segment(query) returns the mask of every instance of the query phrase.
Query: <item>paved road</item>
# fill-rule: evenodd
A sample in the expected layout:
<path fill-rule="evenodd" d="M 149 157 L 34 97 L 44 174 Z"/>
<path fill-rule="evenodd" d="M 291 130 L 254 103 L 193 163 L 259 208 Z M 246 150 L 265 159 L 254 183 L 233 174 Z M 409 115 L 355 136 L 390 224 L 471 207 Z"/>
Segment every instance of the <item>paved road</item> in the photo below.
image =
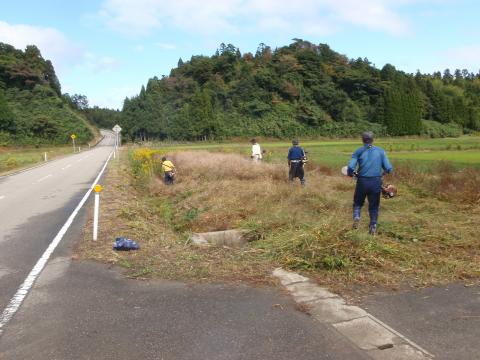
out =
<path fill-rule="evenodd" d="M 46 360 L 59 359 L 106 359 L 125 360 L 136 359 L 195 360 L 199 359 L 218 360 L 244 359 L 253 360 L 273 359 L 278 360 L 368 359 L 361 351 L 336 332 L 332 327 L 320 324 L 311 317 L 297 310 L 291 298 L 275 289 L 221 285 L 188 285 L 174 282 L 129 280 L 122 277 L 118 271 L 97 263 L 72 261 L 67 257 L 68 249 L 60 249 L 58 256 L 51 260 L 38 280 L 34 288 L 0 340 L 0 359 Z"/>
<path fill-rule="evenodd" d="M 400 292 L 375 294 L 368 297 L 363 301 L 362 307 L 383 321 L 392 325 L 395 329 L 435 355 L 435 359 L 456 360 L 469 360 L 480 359 L 480 291 L 480 285 L 466 286 L 460 283 L 448 284 L 450 285 Z"/>
<path fill-rule="evenodd" d="M 37 168 L 8 177 L 0 178 L 0 313 L 1 313 L 33 267 L 67 219 L 93 181 L 112 150 L 113 138 L 111 133 L 105 132 L 105 137 L 99 145 L 94 149 L 53 161 Z"/>

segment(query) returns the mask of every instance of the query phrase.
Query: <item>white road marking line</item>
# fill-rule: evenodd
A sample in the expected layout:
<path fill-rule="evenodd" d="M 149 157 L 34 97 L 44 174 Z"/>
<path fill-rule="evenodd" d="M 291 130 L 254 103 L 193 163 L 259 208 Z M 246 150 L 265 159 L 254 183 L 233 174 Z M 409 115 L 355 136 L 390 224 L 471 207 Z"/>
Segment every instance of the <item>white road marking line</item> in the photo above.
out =
<path fill-rule="evenodd" d="M 6 196 L 2 195 L 0 196 L 0 200 L 4 199 L 5 197 Z"/>
<path fill-rule="evenodd" d="M 37 183 L 41 182 L 46 179 L 52 176 L 52 174 L 50 174 L 48 175 L 43 177 L 36 181 L 39 182 Z"/>
<path fill-rule="evenodd" d="M 69 164 L 67 165 L 60 170 L 65 170 L 69 168 L 70 166 L 71 168 L 71 164 Z"/>
<path fill-rule="evenodd" d="M 60 230 L 37 262 L 15 294 L 7 306 L 0 315 L 0 336 L 1 336 L 7 324 L 18 310 L 23 301 L 39 275 L 43 270 L 51 255 L 56 248 L 71 225 L 76 216 L 87 200 L 94 187 L 102 175 L 112 155 L 111 152 L 103 167 L 91 186 Z"/>

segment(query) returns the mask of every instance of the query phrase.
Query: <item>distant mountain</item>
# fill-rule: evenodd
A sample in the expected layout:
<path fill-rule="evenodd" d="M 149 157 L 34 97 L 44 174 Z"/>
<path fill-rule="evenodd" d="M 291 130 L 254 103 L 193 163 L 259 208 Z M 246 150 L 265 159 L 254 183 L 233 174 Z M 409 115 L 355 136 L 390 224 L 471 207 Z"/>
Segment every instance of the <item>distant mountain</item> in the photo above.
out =
<path fill-rule="evenodd" d="M 366 58 L 350 59 L 334 51 L 326 44 L 317 45 L 296 38 L 291 45 L 273 50 L 261 43 L 255 54 L 241 52 L 235 46 L 222 44 L 214 56 L 192 56 L 189 61 L 179 60 L 178 67 L 172 70 L 169 76 L 149 79 L 146 87 L 141 88 L 139 95 L 125 100 L 121 120 L 125 133 L 133 139 L 165 138 L 190 140 L 253 136 L 283 137 L 302 136 L 352 136 L 366 129 L 372 129 L 379 134 L 400 135 L 425 134 L 431 136 L 455 136 L 465 132 L 480 130 L 480 75 L 463 70 L 439 72 L 432 74 L 407 74 L 388 64 L 381 69 L 376 68 Z"/>
<path fill-rule="evenodd" d="M 25 51 L 19 50 L 8 44 L 0 43 L 0 145 L 19 144 L 59 144 L 69 142 L 71 133 L 76 133 L 79 144 L 93 138 L 93 127 L 89 125 L 85 118 L 72 108 L 67 100 L 62 96 L 60 84 L 52 64 L 49 60 L 45 60 L 36 46 L 27 46 Z"/>

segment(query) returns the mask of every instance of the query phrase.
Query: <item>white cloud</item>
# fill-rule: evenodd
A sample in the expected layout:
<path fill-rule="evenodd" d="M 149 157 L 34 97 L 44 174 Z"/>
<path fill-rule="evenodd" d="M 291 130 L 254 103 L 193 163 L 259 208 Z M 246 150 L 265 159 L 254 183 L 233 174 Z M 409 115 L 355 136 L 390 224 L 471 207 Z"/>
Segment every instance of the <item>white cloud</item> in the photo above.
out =
<path fill-rule="evenodd" d="M 83 51 L 80 47 L 74 44 L 61 32 L 54 28 L 34 26 L 22 24 L 10 24 L 0 20 L 0 41 L 11 45 L 20 49 L 24 49 L 28 45 L 36 45 L 40 50 L 44 59 L 50 59 L 54 65 L 55 69 L 61 71 L 70 65 L 77 62 L 81 59 Z"/>
<path fill-rule="evenodd" d="M 102 88 L 100 93 L 90 93 L 89 98 L 89 104 L 92 106 L 98 106 L 104 108 L 119 109 L 121 110 L 123 106 L 123 103 L 126 97 L 131 97 L 137 95 L 141 86 L 140 84 L 135 86 L 121 86 L 110 88 L 104 89 Z"/>
<path fill-rule="evenodd" d="M 84 67 L 94 74 L 110 72 L 119 66 L 120 64 L 118 60 L 114 58 L 107 56 L 99 56 L 91 52 L 87 52 L 84 56 L 84 60 L 80 66 L 80 67 Z"/>
<path fill-rule="evenodd" d="M 159 42 L 154 44 L 156 45 L 156 46 L 164 50 L 173 50 L 177 48 L 174 44 L 167 43 L 163 43 Z"/>
<path fill-rule="evenodd" d="M 441 59 L 442 63 L 437 65 L 438 69 L 440 70 L 448 68 L 452 71 L 457 68 L 461 69 L 465 68 L 472 72 L 477 73 L 480 69 L 480 44 L 471 44 L 458 47 L 452 48 L 441 54 L 438 58 Z"/>
<path fill-rule="evenodd" d="M 254 31 L 262 30 L 281 31 L 303 30 L 308 34 L 323 34 L 336 31 L 349 25 L 353 25 L 394 35 L 408 34 L 411 29 L 407 19 L 398 14 L 398 9 L 403 6 L 423 0 L 295 0 L 183 0 L 171 1 L 163 0 L 105 0 L 99 14 L 110 28 L 132 35 L 146 34 L 155 29 L 169 27 L 173 27 L 184 31 L 202 33 Z"/>

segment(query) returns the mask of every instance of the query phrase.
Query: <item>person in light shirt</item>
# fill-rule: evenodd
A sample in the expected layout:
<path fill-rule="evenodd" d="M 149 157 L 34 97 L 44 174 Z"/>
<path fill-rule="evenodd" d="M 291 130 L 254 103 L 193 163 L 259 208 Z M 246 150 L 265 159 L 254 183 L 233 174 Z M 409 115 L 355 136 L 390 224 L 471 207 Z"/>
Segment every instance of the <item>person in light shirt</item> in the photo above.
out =
<path fill-rule="evenodd" d="M 252 146 L 252 151 L 251 158 L 255 161 L 263 160 L 262 159 L 262 154 L 260 145 L 257 142 L 255 138 L 251 140 Z"/>

